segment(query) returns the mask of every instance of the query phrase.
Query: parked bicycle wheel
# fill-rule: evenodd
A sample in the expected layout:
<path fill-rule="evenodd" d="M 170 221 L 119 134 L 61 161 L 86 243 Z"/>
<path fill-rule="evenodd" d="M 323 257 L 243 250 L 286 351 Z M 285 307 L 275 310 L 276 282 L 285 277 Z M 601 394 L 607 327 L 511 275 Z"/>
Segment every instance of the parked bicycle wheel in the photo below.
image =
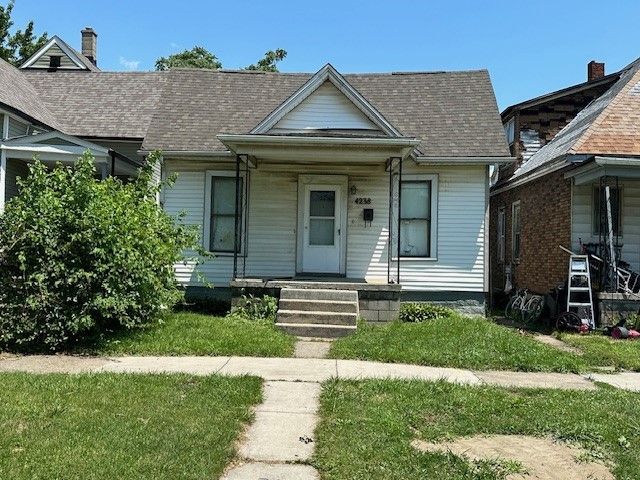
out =
<path fill-rule="evenodd" d="M 544 309 L 544 301 L 543 297 L 535 295 L 531 297 L 526 303 L 523 309 L 523 317 L 524 321 L 528 324 L 532 324 L 538 320 L 542 314 Z"/>
<path fill-rule="evenodd" d="M 521 320 L 523 299 L 521 296 L 515 295 L 509 301 L 505 309 L 505 317 L 513 321 L 517 321 Z"/>

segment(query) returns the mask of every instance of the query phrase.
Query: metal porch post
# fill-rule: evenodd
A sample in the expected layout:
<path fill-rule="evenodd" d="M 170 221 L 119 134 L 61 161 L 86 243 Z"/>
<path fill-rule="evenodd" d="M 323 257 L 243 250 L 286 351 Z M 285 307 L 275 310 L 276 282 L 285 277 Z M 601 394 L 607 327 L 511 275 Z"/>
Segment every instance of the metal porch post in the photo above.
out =
<path fill-rule="evenodd" d="M 397 229 L 397 283 L 400 284 L 400 270 L 401 264 L 400 260 L 401 248 L 401 219 L 402 197 L 402 175 L 403 161 L 402 157 L 397 158 L 399 162 L 398 193 L 398 206 Z"/>
<path fill-rule="evenodd" d="M 389 197 L 388 220 L 388 241 L 387 282 L 388 284 L 391 283 L 391 264 L 393 255 L 392 254 L 392 225 L 393 219 L 392 215 L 393 211 L 393 158 L 389 158 L 388 164 L 389 172 Z"/>
<path fill-rule="evenodd" d="M 243 182 L 243 186 L 241 198 L 242 212 L 242 236 L 240 244 L 242 249 L 242 261 L 243 259 L 242 277 L 246 278 L 246 258 L 248 254 L 248 248 L 247 241 L 248 243 L 247 228 L 248 222 L 249 188 L 249 161 L 248 157 L 245 157 L 245 173 Z M 246 202 L 242 200 L 246 198 Z"/>
<path fill-rule="evenodd" d="M 240 156 L 236 154 L 235 186 L 235 206 L 234 229 L 234 243 L 233 266 L 233 280 L 237 279 L 237 270 L 239 239 L 240 217 L 239 219 L 240 208 L 239 204 L 240 196 Z"/>

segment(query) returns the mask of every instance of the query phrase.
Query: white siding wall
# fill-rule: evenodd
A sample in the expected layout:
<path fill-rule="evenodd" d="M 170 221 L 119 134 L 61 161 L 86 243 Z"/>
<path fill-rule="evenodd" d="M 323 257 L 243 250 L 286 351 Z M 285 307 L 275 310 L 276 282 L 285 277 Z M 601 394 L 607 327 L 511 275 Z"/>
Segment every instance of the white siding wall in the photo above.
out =
<path fill-rule="evenodd" d="M 347 237 L 347 276 L 353 278 L 365 278 L 370 281 L 386 281 L 387 269 L 388 205 L 388 174 L 382 165 L 354 167 L 305 165 L 301 166 L 260 164 L 258 170 L 250 170 L 247 276 L 262 277 L 292 277 L 296 271 L 297 182 L 299 174 L 348 174 L 350 187 L 354 184 L 358 191 L 356 197 L 371 197 L 374 214 L 372 225 L 365 227 L 362 218 L 363 205 L 355 204 L 353 195 L 348 198 Z M 401 278 L 404 287 L 409 290 L 454 291 L 484 292 L 484 233 L 486 169 L 482 167 L 423 167 L 407 165 L 405 172 L 413 173 L 437 174 L 439 187 L 437 254 L 437 260 L 403 260 Z M 165 209 L 172 214 L 186 212 L 185 222 L 202 227 L 204 214 L 205 170 L 234 169 L 230 162 L 225 164 L 199 161 L 181 161 L 166 159 L 167 173 L 178 172 L 179 176 L 173 189 L 167 190 L 164 195 Z M 198 267 L 207 280 L 219 286 L 225 286 L 231 278 L 233 258 L 220 256 Z M 177 265 L 177 276 L 182 283 L 196 285 L 200 283 L 194 272 L 194 265 Z"/>
<path fill-rule="evenodd" d="M 631 264 L 634 270 L 640 271 L 640 181 L 621 181 L 622 193 L 622 234 L 619 241 L 623 244 L 622 253 L 622 258 Z M 573 185 L 572 190 L 572 245 L 574 250 L 578 250 L 580 239 L 583 243 L 598 242 L 598 236 L 593 234 L 593 185 L 585 185 L 577 186 Z"/>
<path fill-rule="evenodd" d="M 41 57 L 33 64 L 28 68 L 37 68 L 48 69 L 50 65 L 50 56 L 61 56 L 60 68 L 63 69 L 80 69 L 62 50 L 57 44 L 53 44 L 47 51 L 43 53 Z"/>
<path fill-rule="evenodd" d="M 377 126 L 368 118 L 346 97 L 331 83 L 327 81 L 308 97 L 280 120 L 271 131 L 275 133 L 308 129 L 358 129 L 379 130 Z"/>

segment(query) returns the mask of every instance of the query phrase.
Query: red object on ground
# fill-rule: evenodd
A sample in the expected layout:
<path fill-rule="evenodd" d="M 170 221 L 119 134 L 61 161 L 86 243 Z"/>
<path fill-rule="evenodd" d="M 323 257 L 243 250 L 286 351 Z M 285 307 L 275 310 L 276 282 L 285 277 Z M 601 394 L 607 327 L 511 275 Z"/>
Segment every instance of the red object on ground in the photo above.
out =
<path fill-rule="evenodd" d="M 632 339 L 636 339 L 640 338 L 640 332 L 636 330 L 629 330 L 628 333 L 628 338 Z"/>

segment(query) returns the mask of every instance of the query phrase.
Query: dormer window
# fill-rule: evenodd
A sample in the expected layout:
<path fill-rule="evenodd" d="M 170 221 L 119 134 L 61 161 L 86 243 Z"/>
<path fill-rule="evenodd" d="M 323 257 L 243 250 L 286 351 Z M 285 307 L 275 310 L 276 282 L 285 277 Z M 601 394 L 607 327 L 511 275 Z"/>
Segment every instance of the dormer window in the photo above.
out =
<path fill-rule="evenodd" d="M 59 68 L 61 64 L 61 56 L 59 55 L 51 55 L 49 58 L 49 68 L 54 70 Z"/>

